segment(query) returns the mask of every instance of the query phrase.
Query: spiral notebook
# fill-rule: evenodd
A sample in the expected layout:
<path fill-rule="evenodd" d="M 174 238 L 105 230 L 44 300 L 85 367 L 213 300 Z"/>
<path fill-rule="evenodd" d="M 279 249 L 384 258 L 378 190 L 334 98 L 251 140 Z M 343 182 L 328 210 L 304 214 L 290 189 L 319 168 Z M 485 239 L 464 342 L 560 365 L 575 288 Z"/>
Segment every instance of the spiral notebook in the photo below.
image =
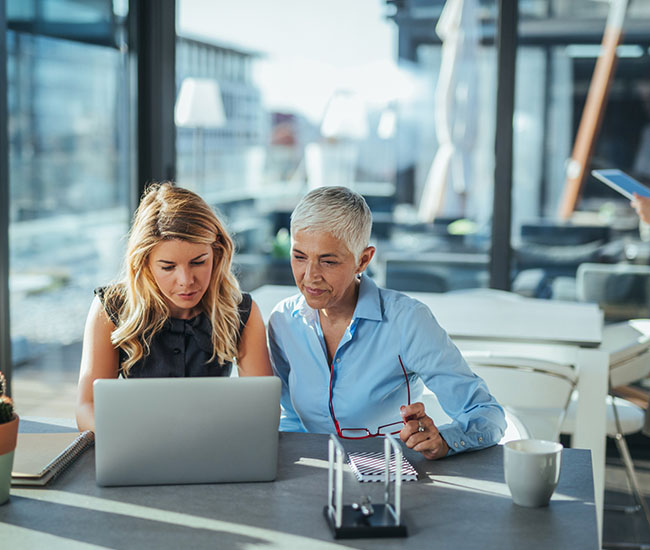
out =
<path fill-rule="evenodd" d="M 63 471 L 87 449 L 94 444 L 94 432 L 86 431 L 81 433 L 77 432 L 67 433 L 19 433 L 14 458 L 12 473 L 12 485 L 25 485 L 44 486 Z"/>
<path fill-rule="evenodd" d="M 351 468 L 360 482 L 383 482 L 385 479 L 385 456 L 383 452 L 349 452 L 348 459 Z M 417 481 L 417 472 L 411 463 L 402 455 L 402 481 Z M 391 455 L 389 467 L 391 481 L 395 480 L 395 456 Z"/>

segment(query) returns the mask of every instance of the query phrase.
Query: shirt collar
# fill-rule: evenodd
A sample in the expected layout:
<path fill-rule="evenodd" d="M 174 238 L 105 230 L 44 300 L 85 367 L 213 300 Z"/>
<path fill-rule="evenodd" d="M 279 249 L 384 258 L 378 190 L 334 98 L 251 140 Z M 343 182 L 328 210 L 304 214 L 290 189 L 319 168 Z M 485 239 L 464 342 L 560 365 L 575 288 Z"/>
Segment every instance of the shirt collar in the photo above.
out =
<path fill-rule="evenodd" d="M 316 311 L 309 307 L 303 295 L 300 293 L 292 311 L 292 317 L 303 317 L 306 321 L 310 322 L 316 318 Z"/>
<path fill-rule="evenodd" d="M 379 289 L 374 281 L 364 273 L 361 277 L 358 299 L 353 316 L 353 320 L 359 318 L 377 321 L 382 321 L 382 310 Z M 293 317 L 301 316 L 308 321 L 315 319 L 316 311 L 309 307 L 303 295 L 300 294 L 291 313 Z"/>
<path fill-rule="evenodd" d="M 361 280 L 358 299 L 353 318 L 362 318 L 377 321 L 382 321 L 382 310 L 379 289 L 374 281 L 364 273 L 361 277 Z"/>
<path fill-rule="evenodd" d="M 207 353 L 213 353 L 213 347 L 211 337 L 212 333 L 211 324 L 206 314 L 203 311 L 191 319 L 168 318 L 166 322 L 165 326 L 169 332 L 176 334 L 189 336 L 193 338 L 196 343 L 201 350 Z"/>

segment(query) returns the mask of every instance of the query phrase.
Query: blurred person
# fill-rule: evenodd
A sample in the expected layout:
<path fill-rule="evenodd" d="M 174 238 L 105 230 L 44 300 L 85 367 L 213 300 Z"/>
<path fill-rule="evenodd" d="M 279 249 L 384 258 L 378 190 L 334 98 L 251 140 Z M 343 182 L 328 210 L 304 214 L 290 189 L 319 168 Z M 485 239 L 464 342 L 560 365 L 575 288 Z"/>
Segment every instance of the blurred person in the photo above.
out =
<path fill-rule="evenodd" d="M 634 192 L 634 200 L 630 203 L 637 213 L 642 221 L 647 224 L 650 224 L 650 197 L 642 196 Z"/>
<path fill-rule="evenodd" d="M 85 324 L 76 413 L 79 430 L 94 430 L 93 381 L 100 378 L 230 376 L 234 358 L 241 376 L 271 375 L 264 324 L 259 309 L 248 293 L 242 293 L 231 269 L 234 245 L 223 224 L 202 198 L 188 190 L 165 183 L 149 185 L 135 214 L 129 236 L 121 281 L 97 289 Z"/>

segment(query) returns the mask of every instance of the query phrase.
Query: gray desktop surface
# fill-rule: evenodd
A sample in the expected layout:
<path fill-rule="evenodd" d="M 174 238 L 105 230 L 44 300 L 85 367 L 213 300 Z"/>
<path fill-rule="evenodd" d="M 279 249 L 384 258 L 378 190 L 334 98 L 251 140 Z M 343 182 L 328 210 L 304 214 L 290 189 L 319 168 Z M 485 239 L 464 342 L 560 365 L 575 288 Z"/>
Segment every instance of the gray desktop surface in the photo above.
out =
<path fill-rule="evenodd" d="M 103 488 L 96 485 L 94 475 L 94 450 L 88 451 L 46 489 L 13 488 L 10 503 L 0 507 L 0 533 L 3 523 L 11 528 L 1 540 L 16 548 L 30 539 L 30 533 L 45 537 L 52 547 L 99 546 L 113 548 L 246 548 L 256 544 L 270 548 L 375 548 L 498 549 L 507 548 L 546 549 L 591 549 L 598 548 L 590 455 L 586 450 L 564 449 L 560 484 L 548 508 L 526 509 L 512 504 L 503 482 L 501 446 L 431 462 L 408 450 L 404 452 L 418 470 L 420 481 L 403 483 L 402 511 L 410 535 L 405 539 L 333 539 L 323 517 L 327 486 L 327 436 L 321 435 L 282 433 L 280 439 L 278 479 L 274 482 L 256 483 Z M 381 500 L 383 484 L 359 484 L 348 471 L 344 480 L 344 503 L 351 503 L 363 492 L 369 493 L 375 503 Z M 23 432 L 69 431 L 57 426 L 23 421 L 21 427 Z M 347 450 L 381 450 L 383 441 L 365 440 L 344 445 Z"/>

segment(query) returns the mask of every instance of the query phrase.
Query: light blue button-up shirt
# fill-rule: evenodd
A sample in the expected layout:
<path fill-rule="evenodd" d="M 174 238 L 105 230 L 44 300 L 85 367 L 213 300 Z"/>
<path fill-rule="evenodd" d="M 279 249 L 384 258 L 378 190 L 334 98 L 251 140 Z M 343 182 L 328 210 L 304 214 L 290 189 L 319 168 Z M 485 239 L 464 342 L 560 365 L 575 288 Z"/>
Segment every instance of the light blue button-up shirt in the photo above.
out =
<path fill-rule="evenodd" d="M 502 409 L 490 394 L 484 381 L 474 374 L 426 305 L 399 292 L 379 288 L 368 276 L 362 275 L 357 304 L 351 322 L 339 344 L 332 362 L 332 408 L 341 428 L 367 428 L 374 432 L 379 426 L 400 421 L 400 405 L 407 405 L 407 385 L 397 356 L 400 355 L 410 382 L 411 402 L 419 401 L 425 385 L 434 392 L 452 422 L 437 427 L 453 453 L 490 446 L 499 442 L 505 428 L 505 417 Z M 330 367 L 318 312 L 309 307 L 300 293 L 277 304 L 269 319 L 268 327 L 272 367 L 282 381 L 282 416 L 280 426 L 281 431 L 305 431 L 315 433 L 332 433 L 336 431 L 329 404 Z"/>

